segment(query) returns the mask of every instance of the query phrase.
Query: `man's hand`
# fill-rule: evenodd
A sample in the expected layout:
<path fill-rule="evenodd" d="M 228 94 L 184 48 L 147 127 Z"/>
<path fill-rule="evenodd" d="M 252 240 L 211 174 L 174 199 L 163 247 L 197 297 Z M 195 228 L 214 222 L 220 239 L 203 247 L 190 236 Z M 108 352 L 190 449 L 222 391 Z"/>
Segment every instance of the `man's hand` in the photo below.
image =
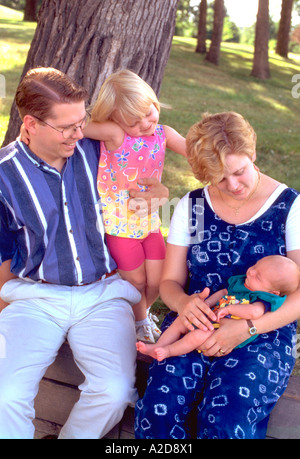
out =
<path fill-rule="evenodd" d="M 168 188 L 163 185 L 155 178 L 142 178 L 138 180 L 138 185 L 143 185 L 146 189 L 146 191 L 139 191 L 135 189 L 129 190 L 131 198 L 129 202 L 129 209 L 135 211 L 137 216 L 144 217 L 149 214 L 153 213 L 158 210 L 160 206 L 164 205 L 167 201 L 169 196 L 169 192 Z"/>
<path fill-rule="evenodd" d="M 17 277 L 12 273 L 11 274 L 10 268 L 11 264 L 11 260 L 6 260 L 8 261 L 3 262 L 1 266 L 0 267 L 0 293 L 2 287 L 7 281 Z M 8 303 L 6 303 L 0 296 L 0 312 L 6 307 Z"/>

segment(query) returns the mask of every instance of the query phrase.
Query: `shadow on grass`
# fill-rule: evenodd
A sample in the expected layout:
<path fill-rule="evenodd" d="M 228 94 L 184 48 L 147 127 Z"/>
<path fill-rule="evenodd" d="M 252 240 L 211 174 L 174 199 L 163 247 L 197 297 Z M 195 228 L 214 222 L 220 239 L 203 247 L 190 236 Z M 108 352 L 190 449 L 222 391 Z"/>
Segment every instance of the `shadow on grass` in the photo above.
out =
<path fill-rule="evenodd" d="M 12 41 L 16 43 L 23 44 L 27 42 L 31 42 L 35 31 L 36 23 L 32 22 L 13 21 L 9 20 L 1 19 L 0 29 L 1 39 L 3 40 Z"/>

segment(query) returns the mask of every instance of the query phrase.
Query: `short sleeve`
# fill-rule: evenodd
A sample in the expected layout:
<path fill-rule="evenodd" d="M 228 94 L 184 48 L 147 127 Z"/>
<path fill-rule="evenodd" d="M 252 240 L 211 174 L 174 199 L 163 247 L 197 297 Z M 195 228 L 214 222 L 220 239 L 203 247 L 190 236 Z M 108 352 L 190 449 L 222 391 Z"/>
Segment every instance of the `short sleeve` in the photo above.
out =
<path fill-rule="evenodd" d="M 300 194 L 295 200 L 289 212 L 286 224 L 286 248 L 287 252 L 295 250 L 300 250 L 300 235 L 299 231 L 300 225 Z"/>
<path fill-rule="evenodd" d="M 189 192 L 180 200 L 175 208 L 171 221 L 169 231 L 167 242 L 171 244 L 182 246 L 189 246 L 191 237 L 189 229 L 189 214 Z"/>
<path fill-rule="evenodd" d="M 271 311 L 275 311 L 276 310 L 283 304 L 287 297 L 285 296 L 280 296 L 267 292 L 257 291 L 259 292 L 251 292 L 250 295 L 250 303 L 257 302 L 255 301 L 260 301 L 264 303 L 266 310 L 265 312 Z"/>

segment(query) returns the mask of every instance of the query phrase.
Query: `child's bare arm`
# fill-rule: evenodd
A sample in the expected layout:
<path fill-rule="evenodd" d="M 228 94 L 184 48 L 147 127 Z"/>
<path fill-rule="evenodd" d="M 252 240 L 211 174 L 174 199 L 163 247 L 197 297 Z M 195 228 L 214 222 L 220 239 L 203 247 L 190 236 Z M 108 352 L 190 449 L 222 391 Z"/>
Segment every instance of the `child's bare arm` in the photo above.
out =
<path fill-rule="evenodd" d="M 242 319 L 258 319 L 263 315 L 265 311 L 265 305 L 261 302 L 255 302 L 251 304 L 237 304 L 229 305 L 223 308 L 219 309 L 216 313 L 218 321 L 223 318 L 229 314 L 238 317 Z"/>
<path fill-rule="evenodd" d="M 176 153 L 186 157 L 186 141 L 184 137 L 180 135 L 177 131 L 169 126 L 164 126 L 164 128 L 166 136 L 166 147 L 170 149 Z"/>
<path fill-rule="evenodd" d="M 112 121 L 108 121 L 100 123 L 94 121 L 90 121 L 87 126 L 83 129 L 84 136 L 93 139 L 105 142 L 106 148 L 112 150 L 116 149 L 122 145 L 124 138 L 124 130 L 116 123 Z"/>

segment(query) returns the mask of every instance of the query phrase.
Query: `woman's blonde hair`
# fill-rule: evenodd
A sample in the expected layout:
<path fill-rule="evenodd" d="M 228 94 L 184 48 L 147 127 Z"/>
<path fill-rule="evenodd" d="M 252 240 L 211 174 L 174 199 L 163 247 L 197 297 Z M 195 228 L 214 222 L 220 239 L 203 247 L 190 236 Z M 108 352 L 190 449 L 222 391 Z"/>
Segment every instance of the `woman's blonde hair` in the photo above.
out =
<path fill-rule="evenodd" d="M 187 157 L 196 178 L 204 184 L 214 184 L 218 183 L 222 180 L 224 173 L 224 163 L 227 155 L 234 154 L 247 155 L 251 160 L 255 158 L 256 146 L 256 133 L 249 123 L 240 114 L 233 112 L 225 112 L 214 114 L 205 113 L 201 121 L 193 125 L 190 129 L 186 137 L 187 151 Z"/>
<path fill-rule="evenodd" d="M 132 117 L 142 119 L 149 110 L 152 103 L 160 113 L 160 104 L 154 91 L 147 83 L 136 74 L 131 71 L 126 69 L 122 69 L 110 75 L 105 81 L 102 86 L 95 104 L 92 110 L 91 115 L 93 121 L 102 122 L 109 120 L 114 120 L 114 113 L 117 111 L 124 123 L 128 125 L 128 119 Z"/>

